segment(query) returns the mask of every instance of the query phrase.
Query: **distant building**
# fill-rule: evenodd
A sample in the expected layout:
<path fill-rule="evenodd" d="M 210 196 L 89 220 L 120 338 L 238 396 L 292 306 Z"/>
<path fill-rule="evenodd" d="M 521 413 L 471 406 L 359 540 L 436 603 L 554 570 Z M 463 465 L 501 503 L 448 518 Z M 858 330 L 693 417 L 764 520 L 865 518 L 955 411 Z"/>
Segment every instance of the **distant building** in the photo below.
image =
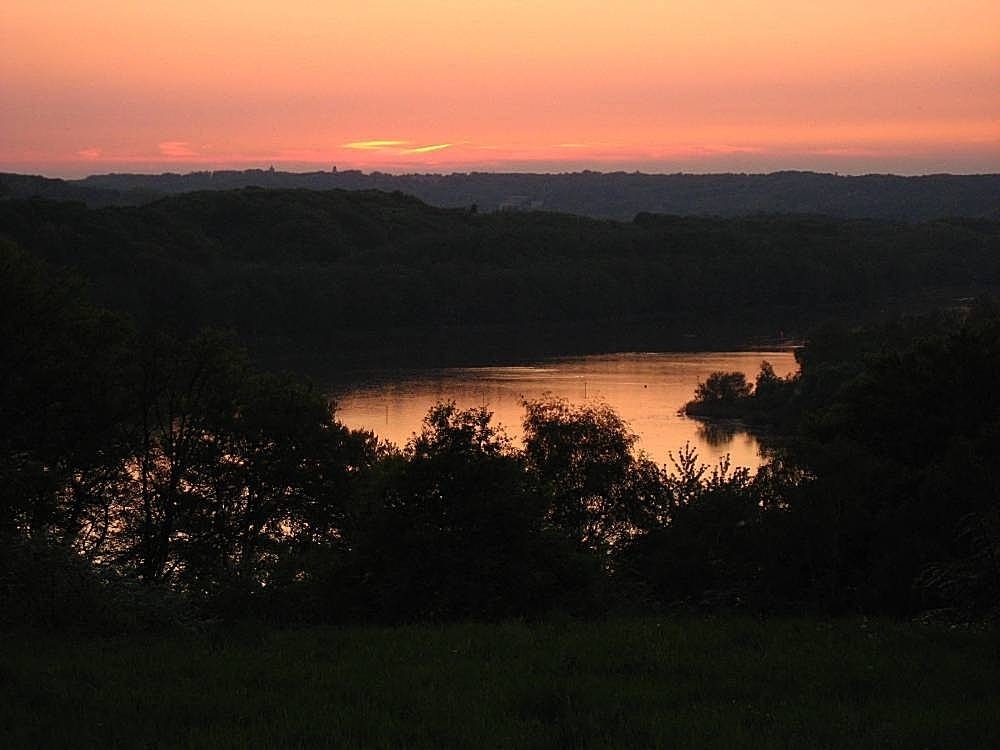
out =
<path fill-rule="evenodd" d="M 500 211 L 507 211 L 512 212 L 538 210 L 542 207 L 543 203 L 541 200 L 532 200 L 529 196 L 517 195 L 509 196 L 500 203 L 498 209 Z"/>

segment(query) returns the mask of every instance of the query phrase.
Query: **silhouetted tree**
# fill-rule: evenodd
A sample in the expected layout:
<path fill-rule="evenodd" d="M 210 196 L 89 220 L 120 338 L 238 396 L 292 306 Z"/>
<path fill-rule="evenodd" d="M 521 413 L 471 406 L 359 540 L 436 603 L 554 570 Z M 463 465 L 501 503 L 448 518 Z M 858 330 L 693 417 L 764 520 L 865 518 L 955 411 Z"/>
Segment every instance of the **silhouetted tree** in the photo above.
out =
<path fill-rule="evenodd" d="M 635 532 L 656 523 L 662 511 L 662 503 L 657 466 L 643 456 L 634 454 L 636 437 L 621 418 L 606 404 L 591 404 L 575 407 L 560 398 L 546 397 L 538 400 L 525 402 L 524 435 L 525 453 L 528 469 L 548 500 L 547 520 L 550 524 L 585 548 L 605 553 Z"/>
<path fill-rule="evenodd" d="M 0 294 L 5 310 L 0 319 L 0 481 L 0 534 L 10 533 L 74 544 L 82 533 L 106 534 L 106 475 L 124 455 L 120 423 L 125 405 L 125 383 L 130 373 L 130 329 L 121 318 L 86 303 L 81 282 L 36 261 L 11 244 L 0 240 Z"/>
<path fill-rule="evenodd" d="M 705 381 L 698 384 L 696 388 L 696 397 L 703 402 L 732 402 L 750 397 L 752 389 L 746 378 L 745 374 L 741 372 L 720 372 L 712 372 Z"/>
<path fill-rule="evenodd" d="M 524 473 L 522 461 L 501 429 L 491 424 L 491 414 L 485 409 L 458 410 L 453 402 L 438 404 L 429 411 L 420 433 L 409 443 L 403 455 L 392 461 L 378 489 L 378 501 L 356 541 L 356 563 L 363 572 L 362 606 L 384 619 L 494 617 L 522 614 L 553 605 L 560 600 L 559 584 L 567 584 L 554 568 L 559 558 L 547 546 L 542 527 L 544 501 Z"/>

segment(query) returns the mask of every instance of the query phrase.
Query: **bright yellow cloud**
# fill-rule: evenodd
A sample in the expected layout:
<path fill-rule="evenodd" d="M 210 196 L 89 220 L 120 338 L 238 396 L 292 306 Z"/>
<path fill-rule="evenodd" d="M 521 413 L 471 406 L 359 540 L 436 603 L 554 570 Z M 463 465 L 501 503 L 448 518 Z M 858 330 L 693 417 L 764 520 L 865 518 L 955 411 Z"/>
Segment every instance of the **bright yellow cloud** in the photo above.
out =
<path fill-rule="evenodd" d="M 372 140 L 368 141 L 361 141 L 351 142 L 343 144 L 344 148 L 359 150 L 378 150 L 390 148 L 397 148 L 406 145 L 409 141 L 395 140 Z"/>
<path fill-rule="evenodd" d="M 403 149 L 401 153 L 408 154 L 423 154 L 438 151 L 452 147 L 453 144 L 449 143 L 444 143 L 442 144 L 430 145 L 419 147 Z"/>

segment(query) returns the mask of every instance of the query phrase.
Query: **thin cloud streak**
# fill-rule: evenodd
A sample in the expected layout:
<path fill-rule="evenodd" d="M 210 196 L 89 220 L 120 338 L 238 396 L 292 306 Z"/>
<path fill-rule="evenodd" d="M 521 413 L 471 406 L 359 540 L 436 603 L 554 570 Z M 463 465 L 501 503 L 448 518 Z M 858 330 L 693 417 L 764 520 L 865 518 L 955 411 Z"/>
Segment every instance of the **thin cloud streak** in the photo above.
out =
<path fill-rule="evenodd" d="M 454 145 L 450 143 L 444 143 L 442 144 L 431 145 L 413 148 L 404 149 L 401 153 L 406 154 L 419 154 L 430 153 L 450 148 Z"/>
<path fill-rule="evenodd" d="M 372 140 L 368 141 L 358 141 L 346 143 L 341 147 L 356 150 L 373 150 L 394 149 L 406 145 L 409 141 L 399 140 Z"/>

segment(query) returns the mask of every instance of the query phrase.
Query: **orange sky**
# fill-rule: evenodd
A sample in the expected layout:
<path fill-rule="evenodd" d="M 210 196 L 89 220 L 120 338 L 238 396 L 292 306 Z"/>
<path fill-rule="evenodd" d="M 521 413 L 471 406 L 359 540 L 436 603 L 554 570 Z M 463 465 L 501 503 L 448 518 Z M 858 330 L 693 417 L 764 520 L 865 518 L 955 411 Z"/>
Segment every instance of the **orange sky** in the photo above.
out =
<path fill-rule="evenodd" d="M 334 0 L 119 0 L 1 0 L 0 5 L 0 170 L 67 176 L 99 172 L 264 167 L 295 169 L 361 168 L 393 171 L 637 169 L 649 172 L 765 171 L 791 169 L 850 172 L 1000 172 L 1000 1 L 842 0 L 596 1 L 367 0 L 348 4 Z"/>

